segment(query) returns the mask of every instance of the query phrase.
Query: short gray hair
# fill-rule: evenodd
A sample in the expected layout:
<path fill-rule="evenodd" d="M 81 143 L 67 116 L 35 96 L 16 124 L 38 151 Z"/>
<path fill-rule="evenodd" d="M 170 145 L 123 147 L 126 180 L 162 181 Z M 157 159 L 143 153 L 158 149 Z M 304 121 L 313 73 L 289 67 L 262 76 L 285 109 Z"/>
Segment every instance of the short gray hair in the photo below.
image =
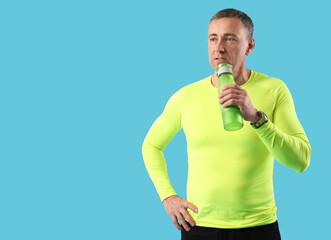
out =
<path fill-rule="evenodd" d="M 253 36 L 253 32 L 254 26 L 252 21 L 250 17 L 245 13 L 236 9 L 230 8 L 226 9 L 221 10 L 214 15 L 211 19 L 209 23 L 209 24 L 214 20 L 222 18 L 239 18 L 248 31 L 248 38 L 254 37 Z"/>

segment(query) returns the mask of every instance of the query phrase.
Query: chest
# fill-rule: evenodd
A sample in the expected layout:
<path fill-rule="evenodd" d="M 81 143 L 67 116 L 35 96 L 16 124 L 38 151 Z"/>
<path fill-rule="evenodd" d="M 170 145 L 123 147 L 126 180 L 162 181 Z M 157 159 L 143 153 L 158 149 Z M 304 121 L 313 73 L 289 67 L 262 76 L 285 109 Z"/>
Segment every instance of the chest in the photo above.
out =
<path fill-rule="evenodd" d="M 224 130 L 223 126 L 221 110 L 217 93 L 209 92 L 194 93 L 195 95 L 190 96 L 186 99 L 182 114 L 182 123 L 188 146 L 195 149 L 207 146 L 215 145 L 220 146 L 228 146 L 234 144 L 240 144 L 248 147 L 260 142 L 253 129 L 249 122 L 244 120 L 244 124 L 243 128 L 237 131 L 228 131 Z M 261 89 L 253 91 L 247 88 L 247 92 L 254 107 L 259 110 L 265 112 L 272 122 L 272 117 L 275 104 L 274 96 L 265 90 Z"/>

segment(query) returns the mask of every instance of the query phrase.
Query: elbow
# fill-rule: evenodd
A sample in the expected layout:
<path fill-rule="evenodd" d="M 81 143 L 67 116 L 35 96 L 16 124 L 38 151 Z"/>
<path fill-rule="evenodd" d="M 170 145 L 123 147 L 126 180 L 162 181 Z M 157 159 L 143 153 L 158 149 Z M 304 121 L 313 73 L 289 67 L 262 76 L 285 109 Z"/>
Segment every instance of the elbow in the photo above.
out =
<path fill-rule="evenodd" d="M 142 154 L 144 154 L 145 144 L 145 140 L 141 146 L 141 150 Z"/>
<path fill-rule="evenodd" d="M 143 153 L 146 146 L 146 140 L 144 140 L 141 146 L 141 150 Z"/>
<path fill-rule="evenodd" d="M 306 171 L 310 163 L 309 164 L 309 159 L 308 162 L 305 164 L 300 167 L 302 168 L 297 169 L 298 174 L 299 173 L 302 173 Z"/>
<path fill-rule="evenodd" d="M 297 172 L 300 173 L 302 173 L 306 171 L 310 164 L 311 148 L 309 141 L 307 144 L 307 148 L 306 155 L 303 162 Z"/>
<path fill-rule="evenodd" d="M 148 152 L 148 143 L 145 138 L 141 147 L 141 148 L 142 155 L 144 159 L 145 161 L 144 155 L 145 157 L 146 152 Z"/>
<path fill-rule="evenodd" d="M 143 142 L 142 147 L 141 145 L 141 149 L 143 156 L 147 151 L 148 153 L 148 150 L 150 146 L 149 142 L 145 139 Z"/>

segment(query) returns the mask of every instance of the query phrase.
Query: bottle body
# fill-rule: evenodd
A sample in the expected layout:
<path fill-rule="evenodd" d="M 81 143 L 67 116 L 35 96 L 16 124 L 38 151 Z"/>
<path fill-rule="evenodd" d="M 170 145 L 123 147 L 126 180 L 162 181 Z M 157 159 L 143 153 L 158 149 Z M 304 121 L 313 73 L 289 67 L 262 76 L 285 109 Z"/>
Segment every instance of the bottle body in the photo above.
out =
<path fill-rule="evenodd" d="M 237 106 L 233 105 L 224 108 L 220 103 L 220 105 L 223 122 L 224 129 L 228 131 L 235 131 L 241 129 L 243 126 L 243 119 L 242 114 L 240 110 Z M 218 93 L 219 95 L 222 91 L 222 87 L 223 87 L 230 84 L 235 84 L 232 73 L 231 65 L 222 63 L 224 64 L 220 64 L 217 68 L 218 78 L 219 81 L 218 84 Z M 221 68 L 224 67 L 225 65 L 225 68 Z"/>

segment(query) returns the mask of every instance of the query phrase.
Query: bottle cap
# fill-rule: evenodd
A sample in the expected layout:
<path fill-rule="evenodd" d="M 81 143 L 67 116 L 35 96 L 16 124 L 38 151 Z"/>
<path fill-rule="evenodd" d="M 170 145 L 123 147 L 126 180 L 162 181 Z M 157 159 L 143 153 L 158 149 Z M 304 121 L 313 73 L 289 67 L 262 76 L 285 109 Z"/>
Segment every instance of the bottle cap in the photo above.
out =
<path fill-rule="evenodd" d="M 232 73 L 232 65 L 225 63 L 223 63 L 217 66 L 217 74 L 218 76 L 223 73 Z"/>

